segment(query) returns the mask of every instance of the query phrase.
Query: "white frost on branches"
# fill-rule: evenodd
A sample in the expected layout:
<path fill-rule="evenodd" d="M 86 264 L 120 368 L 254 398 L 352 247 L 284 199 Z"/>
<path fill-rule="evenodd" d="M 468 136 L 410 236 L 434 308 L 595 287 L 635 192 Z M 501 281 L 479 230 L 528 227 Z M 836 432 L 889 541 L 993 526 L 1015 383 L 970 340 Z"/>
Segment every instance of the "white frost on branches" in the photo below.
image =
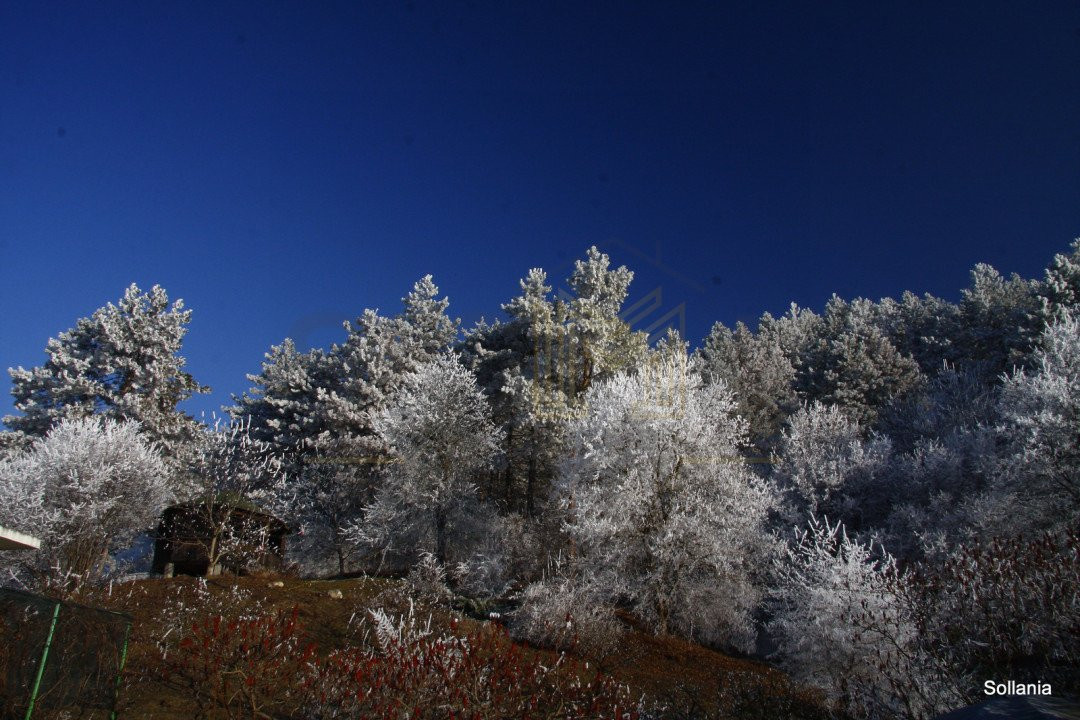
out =
<path fill-rule="evenodd" d="M 1047 529 L 1068 527 L 1080 517 L 1080 369 L 1080 319 L 1066 313 L 1062 319 L 1048 326 L 1035 353 L 1031 371 L 1020 370 L 1008 377 L 1003 384 L 1000 408 L 1001 423 L 998 428 L 1010 453 L 1003 465 L 997 488 L 1012 511 L 1010 515 L 1014 525 Z"/>
<path fill-rule="evenodd" d="M 390 464 L 385 483 L 359 529 L 362 539 L 374 545 L 411 541 L 414 549 L 430 549 L 441 566 L 446 564 L 452 537 L 477 524 L 478 516 L 467 513 L 476 500 L 475 477 L 491 466 L 497 455 L 502 434 L 492 423 L 490 409 L 471 372 L 462 366 L 453 355 L 447 353 L 439 356 L 408 378 L 394 406 L 380 414 L 375 421 L 376 429 L 394 450 L 394 462 Z"/>
<path fill-rule="evenodd" d="M 895 560 L 882 548 L 850 539 L 841 523 L 832 524 L 812 517 L 806 529 L 798 529 L 785 555 L 777 561 L 777 580 L 770 592 L 774 619 L 768 625 L 778 644 L 776 653 L 783 667 L 798 681 L 823 687 L 830 697 L 856 716 L 926 718 L 954 702 L 931 661 L 921 649 L 915 620 L 903 591 L 904 578 L 898 571 Z"/>
<path fill-rule="evenodd" d="M 753 570 L 764 549 L 764 522 L 774 497 L 768 487 L 748 469 L 738 453 L 745 443 L 745 421 L 735 415 L 736 403 L 723 381 L 707 385 L 687 365 L 685 353 L 658 353 L 653 373 L 620 374 L 589 389 L 586 416 L 569 422 L 570 454 L 561 469 L 561 490 L 568 515 L 568 531 L 575 542 L 589 582 L 603 589 L 609 599 L 628 598 L 637 613 L 660 632 L 678 631 L 702 639 L 749 649 L 755 637 L 750 616 L 760 597 Z"/>
<path fill-rule="evenodd" d="M 0 524 L 33 534 L 42 540 L 42 547 L 24 568 L 46 573 L 45 581 L 72 580 L 78 583 L 97 578 L 103 571 L 110 551 L 121 548 L 139 532 L 151 527 L 161 510 L 172 499 L 168 469 L 157 447 L 145 438 L 136 422 L 118 422 L 108 419 L 88 418 L 62 421 L 42 439 L 36 441 L 28 451 L 0 463 Z"/>
<path fill-rule="evenodd" d="M 179 353 L 191 314 L 179 299 L 170 306 L 166 290 L 156 285 L 146 294 L 133 283 L 116 305 L 110 303 L 94 312 L 91 317 L 79 319 L 76 326 L 48 340 L 46 364 L 27 370 L 21 367 L 10 370 L 15 406 L 23 415 L 4 417 L 4 423 L 14 431 L 41 438 L 60 420 L 100 415 L 116 420 L 137 420 L 145 432 L 170 459 L 180 456 L 197 428 L 195 421 L 177 407 L 194 393 L 208 392 L 184 370 L 185 360 Z"/>

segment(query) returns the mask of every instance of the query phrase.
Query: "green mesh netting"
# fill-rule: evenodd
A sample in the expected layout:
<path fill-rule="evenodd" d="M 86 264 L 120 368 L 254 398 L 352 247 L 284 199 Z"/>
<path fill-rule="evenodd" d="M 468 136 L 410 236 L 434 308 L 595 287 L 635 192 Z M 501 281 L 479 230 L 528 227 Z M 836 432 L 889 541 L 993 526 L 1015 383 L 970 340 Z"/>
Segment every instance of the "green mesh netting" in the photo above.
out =
<path fill-rule="evenodd" d="M 32 703 L 34 720 L 48 720 L 52 718 L 84 718 L 88 720 L 113 717 L 118 677 L 122 667 L 131 619 L 126 615 L 53 600 L 24 592 L 0 588 L 0 719 L 5 720 L 24 720 Z"/>

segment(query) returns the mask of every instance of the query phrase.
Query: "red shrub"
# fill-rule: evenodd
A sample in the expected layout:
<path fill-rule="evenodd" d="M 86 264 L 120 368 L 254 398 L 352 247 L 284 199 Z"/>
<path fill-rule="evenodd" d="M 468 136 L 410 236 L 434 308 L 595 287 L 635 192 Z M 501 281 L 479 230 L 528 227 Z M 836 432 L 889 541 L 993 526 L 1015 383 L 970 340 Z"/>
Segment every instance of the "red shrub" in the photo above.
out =
<path fill-rule="evenodd" d="M 378 643 L 375 647 L 340 649 L 320 658 L 313 645 L 304 641 L 293 612 L 259 616 L 251 620 L 229 622 L 217 616 L 197 623 L 166 661 L 170 681 L 189 690 L 202 718 L 215 709 L 229 718 L 304 718 L 308 720 L 442 719 L 483 720 L 508 717 L 538 720 L 589 718 L 635 720 L 638 716 L 625 689 L 562 655 L 546 666 L 541 658 L 511 643 L 503 629 L 490 625 L 458 637 L 456 623 L 447 636 L 417 628 L 411 616 L 394 627 L 385 615 L 375 614 Z"/>

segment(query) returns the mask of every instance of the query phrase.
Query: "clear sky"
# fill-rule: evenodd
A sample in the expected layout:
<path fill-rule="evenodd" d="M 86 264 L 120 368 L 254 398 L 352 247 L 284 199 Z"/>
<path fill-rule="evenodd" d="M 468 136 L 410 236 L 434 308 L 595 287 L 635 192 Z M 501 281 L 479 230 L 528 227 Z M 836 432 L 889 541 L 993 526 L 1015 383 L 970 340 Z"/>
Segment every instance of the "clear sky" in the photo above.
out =
<path fill-rule="evenodd" d="M 340 323 L 370 306 L 395 313 L 414 280 L 430 272 L 466 324 L 495 315 L 530 267 L 544 267 L 560 282 L 592 243 L 637 272 L 631 298 L 643 301 L 638 327 L 684 313 L 687 335 L 696 346 L 714 321 L 753 320 L 766 310 L 779 314 L 793 301 L 819 311 L 831 293 L 874 298 L 929 291 L 955 300 L 976 261 L 1032 278 L 1080 232 L 1080 3 L 1064 2 L 636 3 L 456 2 L 47 2 L 0 1 L 0 367 L 40 365 L 46 340 L 120 295 L 128 284 L 161 285 L 195 311 L 184 350 L 190 372 L 215 392 L 185 406 L 192 412 L 215 409 L 246 387 L 268 347 L 291 335 L 304 348 L 342 339 Z M 4 376 L 0 415 L 11 411 Z"/>

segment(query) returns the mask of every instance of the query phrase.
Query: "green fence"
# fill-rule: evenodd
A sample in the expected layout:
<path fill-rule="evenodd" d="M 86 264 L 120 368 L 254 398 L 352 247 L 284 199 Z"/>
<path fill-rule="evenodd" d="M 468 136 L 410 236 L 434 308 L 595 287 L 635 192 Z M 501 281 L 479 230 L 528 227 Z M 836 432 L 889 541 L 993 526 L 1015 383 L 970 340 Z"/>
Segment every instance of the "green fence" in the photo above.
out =
<path fill-rule="evenodd" d="M 116 694 L 126 654 L 131 618 L 126 615 L 54 600 L 19 591 L 0 588 L 0 720 L 48 720 L 55 718 L 111 719 L 116 717 Z"/>

